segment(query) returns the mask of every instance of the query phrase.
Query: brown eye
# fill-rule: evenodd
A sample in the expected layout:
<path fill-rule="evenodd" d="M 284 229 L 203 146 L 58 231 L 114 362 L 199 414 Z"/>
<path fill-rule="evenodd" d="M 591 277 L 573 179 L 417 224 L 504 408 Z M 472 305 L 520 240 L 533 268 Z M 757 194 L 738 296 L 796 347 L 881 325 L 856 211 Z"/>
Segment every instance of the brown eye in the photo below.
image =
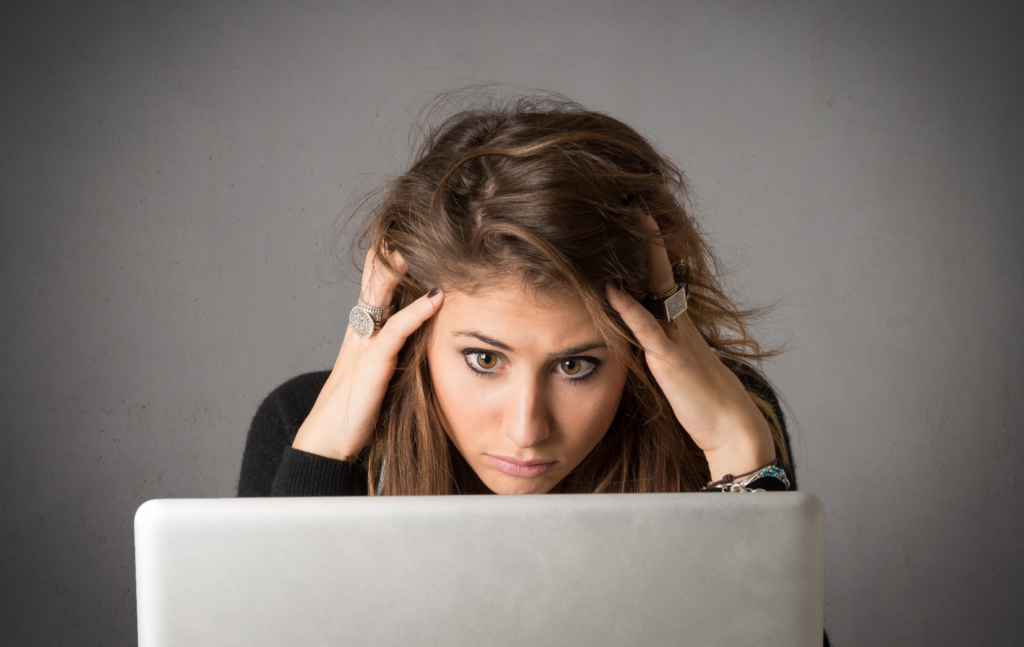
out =
<path fill-rule="evenodd" d="M 487 353 L 476 353 L 476 364 L 482 368 L 487 369 L 494 368 L 497 362 L 497 356 Z"/>
<path fill-rule="evenodd" d="M 578 359 L 566 359 L 561 362 L 561 368 L 562 372 L 568 375 L 575 375 L 579 373 L 582 367 L 582 362 Z"/>

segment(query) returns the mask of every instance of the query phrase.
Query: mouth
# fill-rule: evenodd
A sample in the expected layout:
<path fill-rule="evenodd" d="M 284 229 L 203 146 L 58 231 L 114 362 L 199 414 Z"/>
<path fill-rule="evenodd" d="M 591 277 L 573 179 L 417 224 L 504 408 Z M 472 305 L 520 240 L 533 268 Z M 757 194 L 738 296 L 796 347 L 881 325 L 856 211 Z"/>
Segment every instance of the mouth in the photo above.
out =
<path fill-rule="evenodd" d="M 499 471 L 509 476 L 529 478 L 535 478 L 546 474 L 555 468 L 557 461 L 521 461 L 511 457 L 503 456 L 502 457 L 487 454 L 486 458 L 490 465 Z"/>

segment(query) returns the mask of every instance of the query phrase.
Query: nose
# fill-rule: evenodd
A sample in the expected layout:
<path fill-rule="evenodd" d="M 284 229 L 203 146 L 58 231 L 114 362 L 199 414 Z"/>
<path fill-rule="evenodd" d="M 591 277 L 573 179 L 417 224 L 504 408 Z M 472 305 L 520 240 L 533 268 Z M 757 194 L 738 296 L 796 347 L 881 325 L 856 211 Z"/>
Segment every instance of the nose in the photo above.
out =
<path fill-rule="evenodd" d="M 550 430 L 549 409 L 546 394 L 542 386 L 535 382 L 532 381 L 519 385 L 512 399 L 514 410 L 507 422 L 505 434 L 520 448 L 527 448 L 537 445 L 549 436 Z"/>

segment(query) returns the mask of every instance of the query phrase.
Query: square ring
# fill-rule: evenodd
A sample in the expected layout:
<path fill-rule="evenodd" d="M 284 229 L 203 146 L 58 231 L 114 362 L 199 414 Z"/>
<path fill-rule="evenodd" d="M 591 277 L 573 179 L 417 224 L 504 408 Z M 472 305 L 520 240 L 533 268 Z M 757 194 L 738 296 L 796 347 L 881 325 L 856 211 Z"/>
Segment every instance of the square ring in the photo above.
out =
<path fill-rule="evenodd" d="M 685 284 L 680 284 L 681 289 L 665 299 L 660 299 L 656 300 L 650 299 L 645 300 L 645 306 L 657 320 L 666 321 L 673 321 L 685 312 L 688 306 L 688 291 Z"/>

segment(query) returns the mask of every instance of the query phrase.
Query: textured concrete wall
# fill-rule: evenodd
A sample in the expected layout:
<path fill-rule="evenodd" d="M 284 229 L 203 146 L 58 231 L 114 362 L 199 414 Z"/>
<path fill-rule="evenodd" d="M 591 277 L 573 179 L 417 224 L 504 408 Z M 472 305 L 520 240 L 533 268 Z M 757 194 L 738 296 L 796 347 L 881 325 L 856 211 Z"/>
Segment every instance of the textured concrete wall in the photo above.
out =
<path fill-rule="evenodd" d="M 1022 531 L 1022 256 L 1023 17 L 1012 3 L 892 2 L 529 2 L 173 2 L 15 2 L 4 5 L 0 114 L 0 394 L 4 450 L 0 454 L 0 629 L 7 644 L 125 644 L 135 641 L 132 513 L 147 498 L 231 496 L 249 417 L 270 388 L 297 372 L 330 366 L 341 340 L 354 289 L 317 274 L 315 260 L 334 218 L 358 186 L 402 160 L 404 111 L 420 93 L 456 82 L 495 80 L 543 85 L 631 122 L 652 135 L 688 172 L 698 193 L 703 223 L 735 270 L 733 287 L 750 301 L 781 301 L 759 333 L 792 349 L 766 368 L 792 408 L 802 487 L 821 496 L 828 511 L 827 625 L 839 644 L 1007 644 L 1024 631 Z"/>

